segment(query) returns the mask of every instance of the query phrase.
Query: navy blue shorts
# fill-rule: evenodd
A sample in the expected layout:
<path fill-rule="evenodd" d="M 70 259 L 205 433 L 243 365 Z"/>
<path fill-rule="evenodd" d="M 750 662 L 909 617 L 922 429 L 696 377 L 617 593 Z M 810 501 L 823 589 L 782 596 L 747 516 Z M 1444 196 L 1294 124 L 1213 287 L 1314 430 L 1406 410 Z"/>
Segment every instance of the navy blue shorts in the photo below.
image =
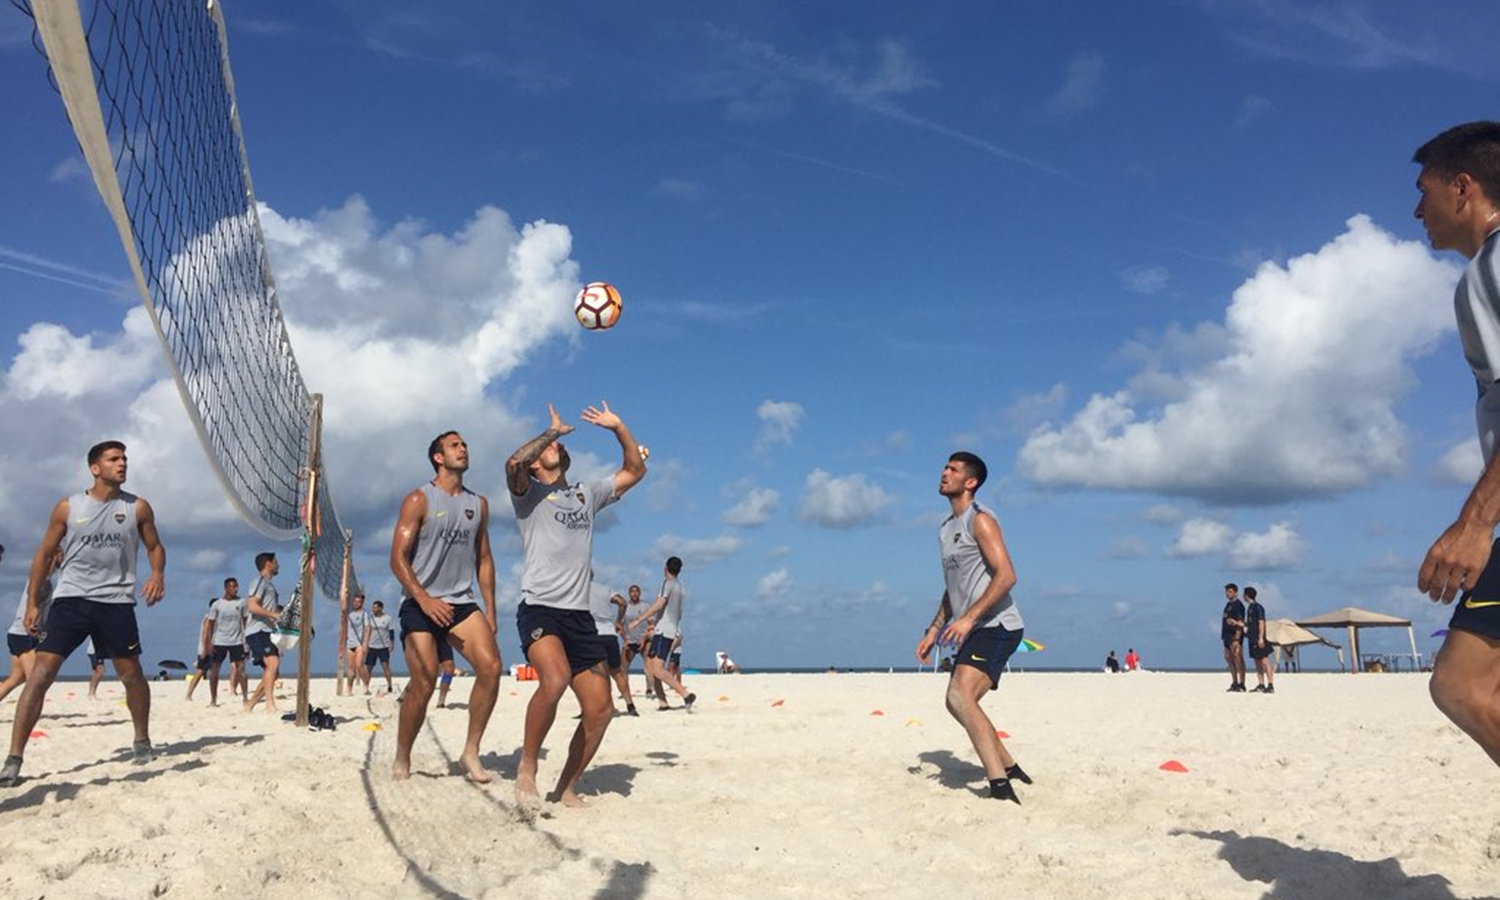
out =
<path fill-rule="evenodd" d="M 31 635 L 17 635 L 7 633 L 7 640 L 10 655 L 18 657 L 28 652 L 35 650 L 41 640 Z"/>
<path fill-rule="evenodd" d="M 245 653 L 243 644 L 238 645 L 213 645 L 211 657 L 211 665 L 215 668 L 221 665 L 226 655 L 233 664 L 244 661 Z"/>
<path fill-rule="evenodd" d="M 440 665 L 454 662 L 454 648 L 447 640 L 437 641 L 437 658 Z"/>
<path fill-rule="evenodd" d="M 998 687 L 998 683 L 1008 661 L 1022 640 L 1023 630 L 1019 629 L 1014 631 L 998 626 L 976 629 L 970 632 L 954 657 L 955 665 L 966 665 L 980 669 L 989 675 L 993 689 Z"/>
<path fill-rule="evenodd" d="M 587 610 L 572 610 L 528 604 L 523 601 L 518 606 L 516 615 L 518 632 L 523 652 L 529 658 L 529 649 L 532 643 L 546 636 L 554 636 L 560 640 L 567 656 L 571 670 L 574 674 L 587 670 L 607 661 L 606 651 L 598 633 L 592 616 Z"/>
<path fill-rule="evenodd" d="M 404 648 L 406 637 L 413 633 L 427 633 L 434 637 L 439 647 L 449 644 L 449 635 L 452 629 L 470 616 L 479 612 L 479 606 L 475 603 L 452 603 L 453 616 L 448 626 L 440 626 L 424 613 L 415 600 L 408 598 L 403 600 L 399 610 L 398 616 L 401 627 L 401 637 Z"/>
<path fill-rule="evenodd" d="M 1471 590 L 1465 592 L 1455 603 L 1455 608 L 1449 624 L 1450 629 L 1459 629 L 1493 639 L 1500 639 L 1500 539 L 1492 547 L 1489 562 Z"/>
<path fill-rule="evenodd" d="M 196 657 L 194 669 L 201 675 L 207 675 L 213 667 L 213 660 L 212 653 L 208 655 L 201 655 Z"/>
<path fill-rule="evenodd" d="M 366 653 L 364 663 L 367 668 L 371 668 L 378 663 L 384 663 L 388 665 L 390 660 L 390 648 L 369 648 Z"/>
<path fill-rule="evenodd" d="M 662 659 L 665 663 L 672 654 L 671 649 L 674 639 L 658 634 L 652 636 L 647 652 L 648 658 Z"/>
<path fill-rule="evenodd" d="M 245 642 L 249 650 L 251 659 L 258 667 L 266 668 L 266 657 L 279 657 L 279 651 L 273 643 L 269 632 L 257 632 L 246 635 Z"/>
<path fill-rule="evenodd" d="M 614 634 L 598 636 L 605 650 L 605 660 L 610 672 L 614 672 L 620 670 L 622 663 L 620 644 L 618 637 Z"/>
<path fill-rule="evenodd" d="M 139 634 L 133 604 L 102 603 L 78 597 L 54 598 L 47 620 L 47 632 L 38 645 L 37 650 L 56 654 L 66 658 L 92 637 L 97 657 L 113 659 L 138 657 L 141 653 Z"/>

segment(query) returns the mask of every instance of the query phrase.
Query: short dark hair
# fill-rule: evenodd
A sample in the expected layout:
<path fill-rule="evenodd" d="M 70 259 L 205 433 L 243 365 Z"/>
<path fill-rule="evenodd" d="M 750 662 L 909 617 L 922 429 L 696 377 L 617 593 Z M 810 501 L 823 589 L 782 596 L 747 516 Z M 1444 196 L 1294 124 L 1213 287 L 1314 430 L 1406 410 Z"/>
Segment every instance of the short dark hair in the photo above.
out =
<path fill-rule="evenodd" d="M 276 554 L 268 551 L 259 553 L 255 558 L 255 566 L 258 573 L 262 570 L 272 561 L 275 560 Z"/>
<path fill-rule="evenodd" d="M 441 467 L 433 458 L 442 452 L 442 443 L 446 437 L 459 434 L 454 430 L 449 430 L 440 434 L 432 440 L 429 446 L 428 453 L 428 459 L 432 466 L 435 472 Z"/>
<path fill-rule="evenodd" d="M 372 602 L 372 606 L 379 606 L 384 608 L 384 601 L 376 600 Z"/>
<path fill-rule="evenodd" d="M 680 573 L 683 564 L 681 559 L 675 556 L 668 558 L 665 565 L 667 570 L 671 575 L 675 576 Z"/>
<path fill-rule="evenodd" d="M 975 454 L 965 451 L 959 451 L 952 454 L 949 458 L 949 462 L 961 462 L 965 467 L 969 476 L 976 479 L 975 491 L 982 486 L 987 478 L 987 467 L 983 460 Z"/>
<path fill-rule="evenodd" d="M 1253 601 L 1257 596 L 1257 591 L 1255 587 L 1251 586 L 1247 586 L 1244 590 L 1244 595 Z"/>
<path fill-rule="evenodd" d="M 1419 147 L 1413 156 L 1413 161 L 1426 169 L 1451 179 L 1462 173 L 1468 174 L 1478 183 L 1491 202 L 1500 203 L 1500 121 L 1475 121 L 1450 128 Z"/>
<path fill-rule="evenodd" d="M 88 450 L 87 461 L 88 465 L 92 466 L 97 463 L 104 453 L 110 450 L 118 450 L 122 452 L 126 451 L 126 445 L 120 441 L 114 440 L 108 440 L 96 444 Z"/>
<path fill-rule="evenodd" d="M 238 584 L 238 579 L 233 577 L 229 577 L 224 579 L 223 584 L 226 589 L 231 584 Z"/>
<path fill-rule="evenodd" d="M 1225 591 L 1232 590 L 1238 592 L 1239 589 L 1236 583 L 1227 583 L 1223 586 Z"/>

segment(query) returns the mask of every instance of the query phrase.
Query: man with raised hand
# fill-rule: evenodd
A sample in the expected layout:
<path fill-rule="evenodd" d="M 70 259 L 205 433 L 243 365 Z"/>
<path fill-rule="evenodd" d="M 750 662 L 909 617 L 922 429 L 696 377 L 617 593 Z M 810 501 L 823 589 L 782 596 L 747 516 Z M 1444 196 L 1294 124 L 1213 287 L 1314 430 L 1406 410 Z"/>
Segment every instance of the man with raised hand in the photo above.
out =
<path fill-rule="evenodd" d="M 488 784 L 493 778 L 480 761 L 480 744 L 498 695 L 501 661 L 496 639 L 495 570 L 488 533 L 488 501 L 463 485 L 470 458 L 467 444 L 456 431 L 447 431 L 433 439 L 427 453 L 435 477 L 403 498 L 390 551 L 390 566 L 404 593 L 399 618 L 410 679 L 401 699 L 393 777 L 398 780 L 410 777 L 412 747 L 426 716 L 427 707 L 439 676 L 439 643 L 447 643 L 468 661 L 476 677 L 468 702 L 469 718 L 465 744 L 458 760 L 468 780 Z M 378 612 L 367 627 L 379 627 Z"/>
<path fill-rule="evenodd" d="M 645 456 L 621 418 L 602 402 L 599 409 L 590 405 L 582 414 L 582 421 L 612 432 L 622 451 L 621 467 L 611 475 L 569 483 L 568 473 L 571 460 L 560 438 L 573 431 L 549 404 L 549 428 L 516 450 L 506 463 L 506 475 L 523 547 L 523 570 L 517 625 L 523 651 L 537 672 L 539 685 L 528 704 L 515 791 L 518 803 L 530 807 L 539 802 L 536 778 L 540 749 L 554 721 L 562 695 L 571 687 L 583 712 L 569 746 L 568 756 L 549 799 L 571 806 L 584 805 L 575 790 L 578 777 L 596 753 L 613 714 L 605 653 L 589 610 L 593 533 L 597 512 L 617 501 L 646 475 Z"/>
<path fill-rule="evenodd" d="M 66 658 L 87 640 L 92 639 L 99 654 L 111 659 L 123 687 L 134 730 L 133 757 L 138 764 L 153 759 L 149 730 L 151 691 L 140 665 L 141 646 L 136 618 L 136 567 L 139 548 L 144 546 L 151 572 L 138 591 L 149 608 L 164 597 L 165 552 L 158 534 L 151 506 L 144 499 L 123 490 L 128 468 L 125 444 L 107 440 L 89 449 L 86 463 L 94 481 L 87 491 L 62 499 L 54 507 L 31 566 L 24 624 L 28 632 L 41 638 L 15 713 L 9 754 L 0 770 L 0 787 L 18 784 L 25 748 L 39 718 L 47 692 Z M 54 581 L 50 609 L 46 612 L 45 635 L 41 634 L 43 590 L 54 557 L 60 550 L 62 559 Z"/>
<path fill-rule="evenodd" d="M 1434 250 L 1454 250 L 1470 260 L 1455 289 L 1454 304 L 1462 347 L 1477 383 L 1476 421 L 1486 466 L 1455 521 L 1432 544 L 1419 570 L 1417 584 L 1432 600 L 1447 603 L 1459 598 L 1435 664 L 1429 692 L 1438 708 L 1500 765 L 1500 553 L 1494 552 L 1495 529 L 1500 517 L 1500 454 L 1495 453 L 1500 432 L 1500 235 L 1500 122 L 1480 121 L 1457 126 L 1438 135 L 1416 151 L 1413 161 L 1422 167 L 1416 182 L 1421 196 L 1413 214 L 1422 222 Z"/>
<path fill-rule="evenodd" d="M 956 647 L 946 695 L 947 710 L 966 730 L 983 766 L 993 798 L 1020 803 L 1012 782 L 1033 783 L 999 739 L 995 727 L 979 703 L 986 693 L 996 689 L 1008 660 L 1023 639 L 1023 620 L 1010 593 L 1017 580 L 996 516 L 976 501 L 974 494 L 987 478 L 987 467 L 977 455 L 961 451 L 951 455 L 940 476 L 939 493 L 949 500 L 951 514 L 939 528 L 939 545 L 945 588 L 937 613 L 915 649 L 918 660 L 925 664 L 934 646 Z"/>

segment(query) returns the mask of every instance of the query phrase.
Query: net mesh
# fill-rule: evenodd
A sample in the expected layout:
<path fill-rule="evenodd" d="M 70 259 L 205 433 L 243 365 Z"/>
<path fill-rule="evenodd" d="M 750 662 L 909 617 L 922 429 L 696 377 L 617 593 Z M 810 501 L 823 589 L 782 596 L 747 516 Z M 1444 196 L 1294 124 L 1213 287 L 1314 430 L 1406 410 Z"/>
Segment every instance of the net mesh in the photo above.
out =
<path fill-rule="evenodd" d="M 178 0 L 82 0 L 79 7 L 119 195 L 129 222 L 130 242 L 144 282 L 143 301 L 152 312 L 173 373 L 208 456 L 231 501 L 252 526 L 279 540 L 311 534 L 319 589 L 330 597 L 340 596 L 345 534 L 324 473 L 317 480 L 319 522 L 303 523 L 302 475 L 307 463 L 311 401 L 285 327 L 253 193 L 217 2 Z M 11 0 L 28 15 L 53 0 Z M 33 44 L 46 57 L 48 49 L 34 31 Z M 48 79 L 58 88 L 52 65 Z"/>

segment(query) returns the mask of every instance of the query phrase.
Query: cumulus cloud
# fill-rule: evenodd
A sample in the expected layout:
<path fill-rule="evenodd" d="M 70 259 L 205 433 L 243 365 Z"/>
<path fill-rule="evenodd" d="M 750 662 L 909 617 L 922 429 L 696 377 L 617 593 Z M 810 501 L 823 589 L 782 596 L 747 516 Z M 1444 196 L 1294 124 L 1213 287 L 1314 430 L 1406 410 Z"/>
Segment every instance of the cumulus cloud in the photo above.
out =
<path fill-rule="evenodd" d="M 1232 528 L 1223 522 L 1202 518 L 1195 518 L 1183 522 L 1174 541 L 1167 550 L 1167 556 L 1174 558 L 1194 558 L 1222 552 L 1229 547 L 1234 533 Z"/>
<path fill-rule="evenodd" d="M 757 582 L 756 595 L 763 600 L 773 600 L 786 596 L 793 587 L 793 581 L 789 572 L 786 568 L 782 567 L 764 574 Z"/>
<path fill-rule="evenodd" d="M 1126 289 L 1133 293 L 1145 295 L 1156 294 L 1166 290 L 1170 286 L 1171 276 L 1169 270 L 1161 266 L 1139 266 L 1126 269 L 1120 275 L 1121 280 Z"/>
<path fill-rule="evenodd" d="M 1096 106 L 1099 101 L 1107 68 L 1106 62 L 1102 55 L 1091 51 L 1081 51 L 1070 57 L 1064 83 L 1048 101 L 1048 108 L 1053 114 L 1064 115 L 1079 112 Z"/>
<path fill-rule="evenodd" d="M 1429 351 L 1439 336 L 1453 327 L 1451 310 L 1435 299 L 1451 293 L 1456 267 L 1435 258 L 1418 242 L 1398 241 L 1362 215 L 1347 220 L 1347 231 L 1316 252 L 1292 259 L 1285 267 L 1266 262 L 1235 292 L 1222 326 L 1198 330 L 1201 345 L 1222 347 L 1221 355 L 1172 371 L 1167 360 L 1152 360 L 1143 374 L 1151 376 L 1112 393 L 1092 395 L 1071 421 L 1035 430 L 1019 452 L 1019 471 L 1041 485 L 1167 493 L 1218 502 L 1269 503 L 1344 492 L 1402 468 L 1406 438 L 1393 406 L 1415 381 L 1409 361 Z M 1167 399 L 1149 404 L 1148 389 Z"/>
<path fill-rule="evenodd" d="M 1438 472 L 1444 481 L 1472 488 L 1479 478 L 1484 468 L 1483 457 L 1478 438 L 1469 438 L 1453 446 L 1443 454 L 1437 465 Z"/>
<path fill-rule="evenodd" d="M 711 538 L 684 538 L 670 534 L 664 534 L 653 542 L 652 559 L 663 560 L 670 556 L 676 556 L 684 560 L 684 565 L 700 566 L 729 557 L 738 552 L 744 544 L 739 537 L 727 534 Z"/>
<path fill-rule="evenodd" d="M 1288 568 L 1299 562 L 1305 549 L 1303 541 L 1290 522 L 1276 522 L 1263 533 L 1242 533 L 1235 538 L 1229 556 L 1230 564 L 1239 569 L 1259 570 Z"/>
<path fill-rule="evenodd" d="M 768 488 L 751 488 L 737 503 L 722 514 L 721 519 L 726 524 L 739 527 L 756 527 L 766 524 L 779 505 L 780 495 L 776 490 Z"/>
<path fill-rule="evenodd" d="M 877 485 L 870 482 L 861 474 L 834 476 L 820 469 L 815 469 L 806 478 L 799 514 L 802 521 L 824 527 L 840 529 L 856 528 L 875 520 L 890 504 L 893 498 Z"/>
<path fill-rule="evenodd" d="M 756 413 L 762 424 L 755 446 L 756 452 L 763 452 L 776 444 L 789 444 L 806 411 L 800 404 L 788 401 L 775 401 L 767 399 L 757 407 Z"/>

